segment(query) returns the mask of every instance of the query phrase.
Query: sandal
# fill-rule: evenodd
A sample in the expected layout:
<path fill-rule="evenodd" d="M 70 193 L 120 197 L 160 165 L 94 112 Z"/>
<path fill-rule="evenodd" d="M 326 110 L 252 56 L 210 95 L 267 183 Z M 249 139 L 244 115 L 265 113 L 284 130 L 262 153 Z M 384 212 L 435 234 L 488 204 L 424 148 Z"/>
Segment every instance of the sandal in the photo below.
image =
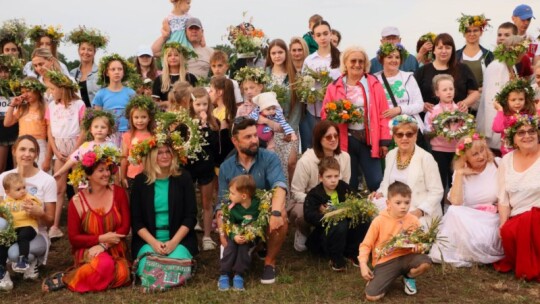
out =
<path fill-rule="evenodd" d="M 42 291 L 45 292 L 57 291 L 62 289 L 66 287 L 66 286 L 63 281 L 64 273 L 62 272 L 58 272 L 48 277 L 43 281 L 42 286 Z"/>

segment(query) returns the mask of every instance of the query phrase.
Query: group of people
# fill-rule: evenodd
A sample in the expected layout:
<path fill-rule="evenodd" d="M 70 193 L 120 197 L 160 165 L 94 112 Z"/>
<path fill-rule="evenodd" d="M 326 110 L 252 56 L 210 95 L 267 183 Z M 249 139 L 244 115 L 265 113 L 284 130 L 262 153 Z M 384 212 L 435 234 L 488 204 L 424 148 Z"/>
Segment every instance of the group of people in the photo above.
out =
<path fill-rule="evenodd" d="M 360 268 L 362 276 L 368 283 L 365 290 L 367 300 L 380 300 L 396 278 L 403 276 L 406 294 L 416 294 L 415 278 L 429 269 L 432 262 L 466 267 L 475 263 L 492 264 L 500 272 L 514 271 L 516 278 L 540 281 L 540 235 L 540 203 L 535 195 L 540 187 L 539 109 L 540 53 L 537 40 L 526 33 L 534 13 L 529 5 L 519 5 L 513 10 L 512 21 L 499 25 L 496 49 L 492 52 L 480 46 L 480 37 L 491 21 L 483 15 L 463 15 L 458 21 L 466 46 L 458 50 L 451 35 L 427 33 L 418 40 L 416 57 L 406 52 L 398 27 L 383 28 L 379 50 L 373 59 L 358 45 L 338 50 L 341 34 L 319 15 L 310 17 L 308 34 L 290 40 L 274 39 L 267 46 L 246 54 L 234 49 L 232 54 L 206 47 L 201 20 L 189 15 L 191 0 L 171 0 L 173 11 L 163 22 L 162 35 L 149 47 L 140 47 L 133 63 L 117 54 L 106 55 L 97 63 L 95 50 L 106 47 L 108 39 L 98 30 L 80 26 L 67 35 L 67 40 L 79 46 L 80 66 L 70 71 L 56 57 L 63 34 L 57 27 L 35 26 L 28 30 L 22 20 L 6 21 L 0 31 L 0 93 L 1 97 L 0 160 L 0 290 L 13 289 L 7 262 L 26 279 L 38 279 L 38 266 L 46 264 L 51 239 L 69 235 L 75 266 L 44 279 L 42 287 L 45 292 L 67 288 L 76 292 L 100 291 L 130 284 L 130 262 L 151 252 L 176 259 L 194 259 L 200 250 L 211 251 L 221 247 L 218 289 L 244 290 L 244 274 L 250 267 L 252 253 L 265 259 L 261 284 L 275 283 L 277 258 L 290 228 L 294 228 L 294 250 L 307 251 L 329 258 L 331 270 L 343 271 L 349 263 Z M 364 189 L 380 213 L 374 219 L 354 225 L 347 218 L 330 227 L 323 226 L 322 217 L 351 196 Z M 395 234 L 418 227 L 426 227 L 442 216 L 439 234 L 447 244 L 436 241 L 428 255 L 420 247 L 399 248 L 382 257 L 377 250 Z M 335 120 L 332 109 L 340 101 L 362 114 L 360 120 Z M 305 75 L 318 74 L 311 91 L 325 93 L 311 101 L 296 90 Z M 28 38 L 36 44 L 30 61 L 23 66 L 22 43 Z M 243 22 L 234 34 L 250 36 L 258 30 Z M 60 226 L 66 194 L 69 199 L 66 230 Z M 195 186 L 199 189 L 202 214 L 198 213 Z M 145 261 L 143 257 L 135 273 L 141 275 Z M 271 191 L 270 198 L 256 189 Z M 157 69 L 156 59 L 161 58 L 161 70 Z M 202 231 L 200 243 L 195 232 Z"/>

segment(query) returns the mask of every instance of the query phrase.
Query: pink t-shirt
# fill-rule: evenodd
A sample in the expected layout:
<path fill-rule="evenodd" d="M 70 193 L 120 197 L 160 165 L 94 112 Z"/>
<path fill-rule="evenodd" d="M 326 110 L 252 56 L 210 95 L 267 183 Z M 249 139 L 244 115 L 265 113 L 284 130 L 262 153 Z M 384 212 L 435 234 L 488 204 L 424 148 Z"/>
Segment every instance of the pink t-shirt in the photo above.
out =
<path fill-rule="evenodd" d="M 432 122 L 435 117 L 441 113 L 456 110 L 459 108 L 454 102 L 450 105 L 444 106 L 440 103 L 434 106 L 432 112 L 428 112 L 425 116 L 425 121 L 426 129 L 429 133 L 433 131 Z M 455 151 L 458 140 L 453 140 L 449 141 L 445 138 L 441 136 L 435 136 L 430 142 L 433 151 L 444 152 L 450 152 L 454 153 Z"/>
<path fill-rule="evenodd" d="M 140 133 L 142 132 L 136 132 L 134 137 L 132 139 L 132 132 L 128 131 L 122 135 L 122 142 L 123 146 L 127 147 L 130 152 L 132 147 L 136 142 L 140 142 L 151 137 L 152 136 L 150 132 Z M 127 178 L 133 178 L 143 171 L 144 168 L 142 164 L 138 165 L 134 165 L 129 162 L 127 169 Z"/>

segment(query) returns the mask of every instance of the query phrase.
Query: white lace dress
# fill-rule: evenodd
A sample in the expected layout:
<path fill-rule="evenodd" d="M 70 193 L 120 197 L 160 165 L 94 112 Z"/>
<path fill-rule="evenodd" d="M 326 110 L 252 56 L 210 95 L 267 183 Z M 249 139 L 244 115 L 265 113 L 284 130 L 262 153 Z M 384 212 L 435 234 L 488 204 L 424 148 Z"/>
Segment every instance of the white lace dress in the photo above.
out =
<path fill-rule="evenodd" d="M 489 206 L 497 201 L 498 188 L 497 179 L 497 168 L 494 163 L 489 163 L 481 174 L 468 176 L 463 178 L 463 187 L 464 201 L 462 206 L 450 206 L 443 218 L 439 235 L 444 241 L 435 243 L 429 254 L 430 258 L 436 263 L 446 262 L 456 267 L 470 267 L 472 263 L 489 264 L 500 260 L 504 256 L 499 235 L 499 214 L 477 209 L 483 206 Z"/>

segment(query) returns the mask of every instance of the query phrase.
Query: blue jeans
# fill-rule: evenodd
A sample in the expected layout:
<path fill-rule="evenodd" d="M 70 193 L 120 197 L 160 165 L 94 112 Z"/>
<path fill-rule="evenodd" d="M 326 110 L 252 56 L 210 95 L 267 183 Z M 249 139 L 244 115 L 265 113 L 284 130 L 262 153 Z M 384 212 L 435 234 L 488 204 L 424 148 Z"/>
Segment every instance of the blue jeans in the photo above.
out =
<path fill-rule="evenodd" d="M 360 167 L 365 177 L 367 186 L 370 191 L 376 191 L 382 181 L 383 175 L 381 163 L 381 159 L 377 158 L 372 158 L 371 155 L 370 147 L 351 136 L 348 136 L 348 150 L 351 160 L 351 171 L 350 186 L 353 191 L 357 191 L 359 183 Z"/>
<path fill-rule="evenodd" d="M 313 141 L 313 130 L 315 126 L 321 119 L 314 116 L 306 110 L 302 119 L 299 126 L 302 154 L 309 148 L 313 146 L 312 139 Z"/>

